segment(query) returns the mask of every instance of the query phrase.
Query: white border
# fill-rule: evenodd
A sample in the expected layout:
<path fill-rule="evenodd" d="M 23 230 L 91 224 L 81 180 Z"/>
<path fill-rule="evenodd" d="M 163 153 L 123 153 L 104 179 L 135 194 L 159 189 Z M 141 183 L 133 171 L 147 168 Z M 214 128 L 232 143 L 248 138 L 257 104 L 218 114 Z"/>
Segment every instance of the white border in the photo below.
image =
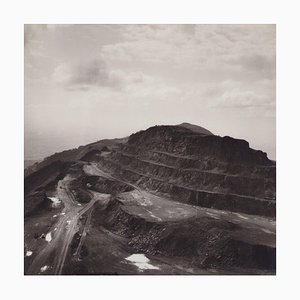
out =
<path fill-rule="evenodd" d="M 107 1 L 37 1 L 27 0 L 25 1 L 7 1 L 1 4 L 1 105 L 1 160 L 5 167 L 1 169 L 1 266 L 2 282 L 1 293 L 4 299 L 49 299 L 58 298 L 81 299 L 85 298 L 120 299 L 172 299 L 199 298 L 206 297 L 212 299 L 281 299 L 290 295 L 293 299 L 299 298 L 299 290 L 297 284 L 299 265 L 298 253 L 299 245 L 299 193 L 298 189 L 299 167 L 299 87 L 298 79 L 300 50 L 297 1 L 236 1 L 230 0 L 224 1 L 164 1 L 160 0 L 143 1 L 139 0 Z M 88 276 L 54 277 L 23 276 L 23 110 L 23 23 L 75 24 L 88 23 L 124 24 L 129 23 L 165 23 L 234 24 L 238 23 L 261 24 L 277 24 L 277 174 L 278 187 L 277 192 L 277 229 L 277 255 L 278 259 L 277 276 L 187 276 L 154 276 L 150 277 L 132 276 L 113 277 L 105 276 Z"/>

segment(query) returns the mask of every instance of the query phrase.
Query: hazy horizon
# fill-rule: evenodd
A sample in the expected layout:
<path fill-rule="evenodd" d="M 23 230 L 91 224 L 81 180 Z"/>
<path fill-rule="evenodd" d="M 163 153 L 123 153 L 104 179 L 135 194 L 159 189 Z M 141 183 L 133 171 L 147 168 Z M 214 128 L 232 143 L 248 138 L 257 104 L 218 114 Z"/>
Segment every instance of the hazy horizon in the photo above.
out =
<path fill-rule="evenodd" d="M 25 160 L 41 160 L 55 153 L 76 148 L 98 141 L 105 139 L 111 139 L 128 137 L 132 134 L 141 130 L 145 130 L 151 126 L 162 125 L 178 125 L 182 123 L 189 123 L 187 122 L 183 122 L 175 124 L 157 124 L 149 125 L 148 127 L 139 129 L 128 133 L 127 135 L 119 136 L 109 136 L 105 137 L 93 138 L 89 140 L 87 139 L 82 143 L 71 143 L 67 140 L 64 147 L 61 143 L 51 145 L 46 141 L 48 141 L 47 137 L 39 137 L 36 141 L 32 140 L 31 141 L 33 144 L 27 146 L 30 150 L 31 148 L 34 150 L 34 154 L 31 156 L 30 152 L 27 153 L 27 158 L 25 155 Z M 202 127 L 211 131 L 210 129 L 200 124 L 192 124 L 197 125 Z M 256 150 L 262 150 L 254 147 L 250 143 L 250 147 Z M 276 158 L 270 157 L 267 152 L 269 158 L 276 161 Z M 243 139 L 242 137 L 231 136 L 235 138 Z M 220 135 L 213 132 L 214 135 Z M 225 136 L 224 134 L 219 136 Z"/>
<path fill-rule="evenodd" d="M 25 159 L 41 159 L 54 153 L 83 145 L 106 138 L 121 138 L 154 125 L 173 125 L 185 122 L 201 126 L 220 136 L 226 135 L 247 140 L 252 148 L 267 152 L 269 158 L 276 159 L 276 80 L 275 60 L 276 56 L 276 25 L 25 25 Z"/>

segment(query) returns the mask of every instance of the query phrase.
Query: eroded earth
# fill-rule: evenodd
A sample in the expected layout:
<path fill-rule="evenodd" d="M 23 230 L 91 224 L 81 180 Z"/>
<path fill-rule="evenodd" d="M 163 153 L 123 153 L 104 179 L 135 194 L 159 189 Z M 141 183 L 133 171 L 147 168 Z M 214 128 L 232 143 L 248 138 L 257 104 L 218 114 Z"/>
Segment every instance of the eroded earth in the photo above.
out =
<path fill-rule="evenodd" d="M 240 150 L 230 139 L 232 151 L 240 152 L 234 155 L 227 153 L 227 140 L 214 141 L 214 135 L 191 132 L 182 128 L 152 128 L 132 136 L 128 140 L 102 141 L 62 154 L 58 154 L 26 171 L 25 184 L 25 245 L 24 249 L 25 275 L 89 275 L 195 274 L 275 274 L 276 262 L 275 181 L 274 176 L 275 164 L 259 153 L 251 152 L 243 143 Z"/>

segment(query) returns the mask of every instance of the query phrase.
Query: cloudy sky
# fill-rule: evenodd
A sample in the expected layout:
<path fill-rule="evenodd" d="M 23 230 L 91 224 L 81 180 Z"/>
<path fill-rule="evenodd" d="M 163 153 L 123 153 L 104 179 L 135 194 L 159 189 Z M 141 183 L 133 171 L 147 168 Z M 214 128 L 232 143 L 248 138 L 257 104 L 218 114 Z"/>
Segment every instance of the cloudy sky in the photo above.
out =
<path fill-rule="evenodd" d="M 269 158 L 275 159 L 275 49 L 275 25 L 25 25 L 25 159 L 39 159 L 58 151 L 76 147 L 105 138 L 122 137 L 153 125 L 162 124 L 176 124 L 187 122 L 199 125 L 221 136 L 227 135 L 248 140 L 252 148 L 260 149 L 268 153 Z"/>

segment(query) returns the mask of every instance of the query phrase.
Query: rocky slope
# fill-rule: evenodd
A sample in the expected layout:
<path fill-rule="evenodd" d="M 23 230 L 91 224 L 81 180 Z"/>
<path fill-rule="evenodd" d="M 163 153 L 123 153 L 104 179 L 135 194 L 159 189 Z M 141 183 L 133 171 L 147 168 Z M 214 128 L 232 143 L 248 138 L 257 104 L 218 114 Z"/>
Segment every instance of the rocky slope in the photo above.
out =
<path fill-rule="evenodd" d="M 206 129 L 190 124 L 184 123 L 176 126 L 155 126 L 136 133 L 125 139 L 105 140 L 56 154 L 25 170 L 25 274 L 274 274 L 276 266 L 276 236 L 275 231 L 276 199 L 276 165 L 261 151 L 251 149 L 246 141 L 225 137 L 216 136 Z M 133 255 L 140 255 L 148 263 L 132 262 Z"/>
<path fill-rule="evenodd" d="M 264 152 L 251 149 L 247 141 L 196 132 L 180 126 L 156 126 L 130 136 L 128 141 L 105 158 L 99 157 L 98 166 L 141 187 L 158 193 L 169 194 L 174 199 L 194 205 L 267 216 L 275 218 L 275 178 L 276 170 L 275 163 L 267 158 Z"/>

